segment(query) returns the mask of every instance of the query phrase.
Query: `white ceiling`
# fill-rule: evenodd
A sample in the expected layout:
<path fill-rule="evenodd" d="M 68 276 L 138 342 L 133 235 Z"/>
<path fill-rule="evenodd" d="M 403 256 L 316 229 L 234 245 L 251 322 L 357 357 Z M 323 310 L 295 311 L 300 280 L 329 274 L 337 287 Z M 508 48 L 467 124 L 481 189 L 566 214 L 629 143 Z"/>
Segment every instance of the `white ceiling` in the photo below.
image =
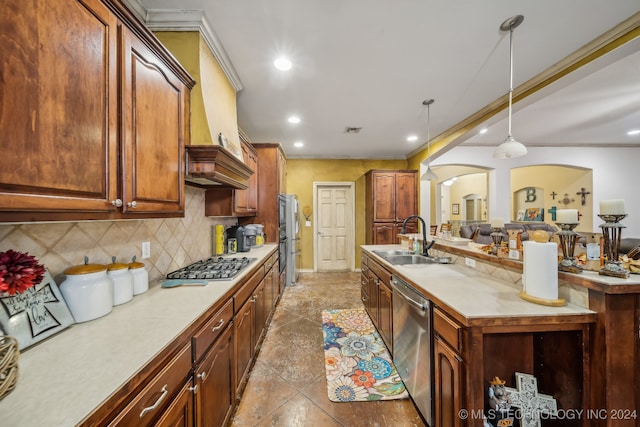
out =
<path fill-rule="evenodd" d="M 320 0 L 137 0 L 147 9 L 204 10 L 212 29 L 230 61 L 243 87 L 238 94 L 238 124 L 253 142 L 280 142 L 289 158 L 404 158 L 422 146 L 427 138 L 427 118 L 422 101 L 432 97 L 430 134 L 432 139 L 506 94 L 509 86 L 509 34 L 499 31 L 500 24 L 512 15 L 524 14 L 524 21 L 514 32 L 514 88 L 545 70 L 640 10 L 639 0 Z M 584 68 L 514 105 L 513 136 L 529 146 L 607 144 L 640 146 L 640 135 L 629 137 L 626 131 L 640 128 L 640 49 L 635 41 Z M 458 141 L 468 145 L 499 145 L 507 135 L 505 112 L 493 117 L 490 130 L 480 137 L 471 132 Z M 283 54 L 291 58 L 294 67 L 285 74 L 274 69 L 272 60 Z M 291 113 L 301 117 L 302 123 L 291 126 L 286 119 Z M 345 127 L 363 127 L 359 133 L 344 133 Z M 407 135 L 418 134 L 419 142 L 407 143 Z M 304 148 L 294 148 L 294 141 L 304 141 Z"/>

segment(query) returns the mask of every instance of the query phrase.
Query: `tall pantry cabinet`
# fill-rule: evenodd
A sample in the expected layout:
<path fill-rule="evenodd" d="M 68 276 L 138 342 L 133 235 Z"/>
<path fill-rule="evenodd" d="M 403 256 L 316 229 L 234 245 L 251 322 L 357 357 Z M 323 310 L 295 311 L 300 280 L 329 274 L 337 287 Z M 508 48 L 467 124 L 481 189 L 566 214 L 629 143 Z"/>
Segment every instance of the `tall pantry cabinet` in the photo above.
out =
<path fill-rule="evenodd" d="M 366 244 L 395 244 L 399 242 L 397 236 L 401 231 L 403 220 L 411 215 L 417 215 L 417 170 L 370 170 L 365 174 L 366 190 L 366 213 Z M 417 233 L 417 220 L 412 220 L 407 225 L 407 233 Z"/>
<path fill-rule="evenodd" d="M 259 180 L 258 187 L 258 205 L 259 207 L 255 216 L 250 218 L 240 218 L 238 222 L 242 225 L 255 223 L 264 225 L 265 242 L 270 243 L 275 243 L 279 241 L 279 206 L 278 195 L 286 193 L 286 159 L 280 144 L 276 143 L 257 143 L 252 145 L 258 157 L 257 174 Z"/>

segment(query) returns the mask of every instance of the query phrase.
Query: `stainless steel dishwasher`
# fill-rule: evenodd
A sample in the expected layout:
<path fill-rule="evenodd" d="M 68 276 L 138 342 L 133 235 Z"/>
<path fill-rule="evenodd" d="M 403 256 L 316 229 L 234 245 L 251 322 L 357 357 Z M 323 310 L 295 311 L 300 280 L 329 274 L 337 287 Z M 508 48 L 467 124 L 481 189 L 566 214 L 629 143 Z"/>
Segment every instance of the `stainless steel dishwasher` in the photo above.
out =
<path fill-rule="evenodd" d="M 392 276 L 393 296 L 393 361 L 411 397 L 429 426 L 434 426 L 433 377 L 433 335 L 431 302 L 408 284 L 396 276 Z"/>

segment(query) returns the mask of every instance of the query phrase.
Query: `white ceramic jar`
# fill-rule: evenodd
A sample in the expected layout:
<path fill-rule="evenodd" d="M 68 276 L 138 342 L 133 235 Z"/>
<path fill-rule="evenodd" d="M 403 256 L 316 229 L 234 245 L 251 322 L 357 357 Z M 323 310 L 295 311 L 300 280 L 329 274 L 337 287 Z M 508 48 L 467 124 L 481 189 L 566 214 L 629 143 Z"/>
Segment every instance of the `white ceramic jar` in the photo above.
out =
<path fill-rule="evenodd" d="M 133 296 L 141 294 L 145 292 L 149 289 L 148 277 L 148 273 L 145 267 L 144 263 L 136 262 L 134 257 L 133 261 L 128 265 L 129 270 L 133 278 Z"/>
<path fill-rule="evenodd" d="M 66 277 L 59 287 L 66 303 L 76 323 L 86 322 L 106 315 L 112 311 L 113 303 L 113 284 L 111 279 L 107 274 L 107 269 L 105 265 L 95 264 L 85 264 L 68 268 L 64 273 Z"/>
<path fill-rule="evenodd" d="M 130 302 L 133 298 L 133 277 L 129 271 L 128 264 L 112 262 L 114 263 L 107 265 L 107 273 L 113 282 L 113 305 L 115 306 Z"/>

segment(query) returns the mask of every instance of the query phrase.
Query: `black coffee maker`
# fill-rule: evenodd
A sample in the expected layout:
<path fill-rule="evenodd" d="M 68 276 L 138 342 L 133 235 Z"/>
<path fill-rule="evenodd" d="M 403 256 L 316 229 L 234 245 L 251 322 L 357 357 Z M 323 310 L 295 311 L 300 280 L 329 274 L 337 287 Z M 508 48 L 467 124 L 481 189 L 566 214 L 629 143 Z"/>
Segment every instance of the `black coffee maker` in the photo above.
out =
<path fill-rule="evenodd" d="M 248 240 L 248 236 L 246 236 L 244 227 L 240 226 L 231 226 L 226 231 L 227 239 L 231 238 L 235 238 L 237 242 L 237 252 L 246 252 L 250 251 L 251 247 Z"/>

